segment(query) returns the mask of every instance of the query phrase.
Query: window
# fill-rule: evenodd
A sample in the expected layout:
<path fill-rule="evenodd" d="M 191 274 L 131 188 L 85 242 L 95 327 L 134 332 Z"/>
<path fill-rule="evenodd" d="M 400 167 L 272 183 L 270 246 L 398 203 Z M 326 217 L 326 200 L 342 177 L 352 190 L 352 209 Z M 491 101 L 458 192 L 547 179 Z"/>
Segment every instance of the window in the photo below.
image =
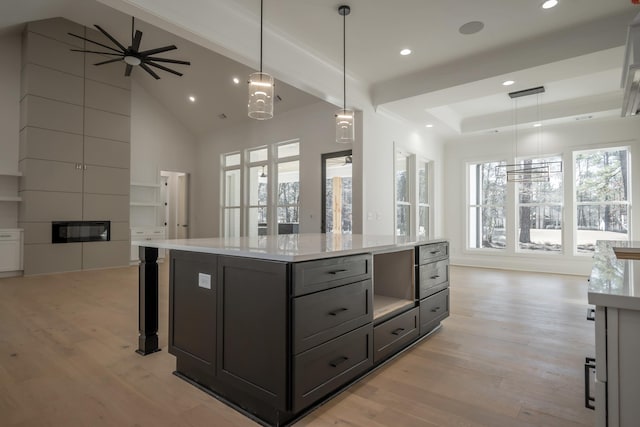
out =
<path fill-rule="evenodd" d="M 240 157 L 240 153 L 232 153 L 223 156 L 223 226 L 224 236 L 229 237 L 240 236 L 241 214 L 241 180 Z"/>
<path fill-rule="evenodd" d="M 505 213 L 506 191 L 506 176 L 497 172 L 497 167 L 504 167 L 505 162 L 490 162 L 486 163 L 469 164 L 468 169 L 469 186 L 468 223 L 470 248 L 486 248 L 503 249 L 506 245 L 505 227 L 506 223 Z"/>
<path fill-rule="evenodd" d="M 594 253 L 596 240 L 629 240 L 629 155 L 627 147 L 574 152 L 574 157 L 576 216 L 576 249 L 578 253 Z"/>
<path fill-rule="evenodd" d="M 412 206 L 411 201 L 411 180 L 409 174 L 410 169 L 409 164 L 410 156 L 397 150 L 395 158 L 395 187 L 396 209 L 396 236 L 407 236 L 411 235 L 411 210 Z"/>
<path fill-rule="evenodd" d="M 429 237 L 429 216 L 430 212 L 429 197 L 429 190 L 428 186 L 429 182 L 428 172 L 429 174 L 428 166 L 428 162 L 420 159 L 417 163 L 417 179 L 418 201 L 418 237 L 425 239 Z"/>
<path fill-rule="evenodd" d="M 300 189 L 299 142 L 279 144 L 277 147 L 278 166 L 277 189 L 277 212 L 278 234 L 290 234 L 299 232 L 299 209 Z"/>
<path fill-rule="evenodd" d="M 550 173 L 548 182 L 519 182 L 517 187 L 518 195 L 518 248 L 522 251 L 534 251 L 558 254 L 562 253 L 562 229 L 563 183 L 562 173 Z M 562 162 L 560 156 L 522 160 L 518 162 L 525 167 L 543 162 Z"/>
<path fill-rule="evenodd" d="M 323 154 L 322 159 L 322 231 L 323 233 L 352 234 L 352 200 L 353 196 L 352 179 L 352 150 L 345 150 L 345 151 Z"/>
<path fill-rule="evenodd" d="M 268 147 L 248 151 L 248 198 L 247 231 L 248 236 L 266 235 L 268 228 L 268 204 L 269 200 L 268 193 L 269 176 L 268 159 Z"/>

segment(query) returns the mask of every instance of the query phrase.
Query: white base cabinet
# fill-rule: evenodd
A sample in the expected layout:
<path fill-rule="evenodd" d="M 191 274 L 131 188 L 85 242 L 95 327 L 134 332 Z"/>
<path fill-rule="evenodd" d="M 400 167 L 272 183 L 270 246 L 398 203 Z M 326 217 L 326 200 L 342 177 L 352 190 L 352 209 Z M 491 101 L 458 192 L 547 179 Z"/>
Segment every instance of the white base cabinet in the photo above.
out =
<path fill-rule="evenodd" d="M 22 255 L 22 229 L 0 229 L 0 272 L 10 272 L 23 270 Z"/>

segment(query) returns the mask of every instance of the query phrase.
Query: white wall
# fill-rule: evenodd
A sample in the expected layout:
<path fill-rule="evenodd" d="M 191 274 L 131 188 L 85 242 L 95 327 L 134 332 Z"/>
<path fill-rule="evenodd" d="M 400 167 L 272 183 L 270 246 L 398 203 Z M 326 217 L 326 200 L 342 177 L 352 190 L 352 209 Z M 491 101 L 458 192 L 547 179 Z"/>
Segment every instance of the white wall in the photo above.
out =
<path fill-rule="evenodd" d="M 131 181 L 142 183 L 160 183 L 160 170 L 189 173 L 192 177 L 196 175 L 197 158 L 197 146 L 196 137 L 150 94 L 132 78 L 131 139 Z M 194 200 L 198 184 L 197 180 L 190 179 L 191 188 L 189 197 L 190 219 L 190 227 L 197 230 L 197 223 Z"/>
<path fill-rule="evenodd" d="M 640 135 L 640 121 L 636 118 L 611 118 L 545 127 L 541 135 L 535 130 L 518 130 L 517 156 L 528 156 L 542 154 L 563 155 L 565 191 L 564 220 L 565 251 L 564 255 L 528 254 L 519 254 L 510 249 L 496 254 L 481 250 L 466 250 L 466 170 L 465 165 L 469 162 L 501 160 L 509 160 L 515 156 L 515 138 L 513 132 L 468 136 L 447 142 L 445 149 L 445 194 L 449 195 L 445 201 L 446 221 L 445 225 L 446 233 L 450 240 L 451 260 L 452 264 L 586 275 L 590 273 L 592 261 L 590 256 L 574 256 L 572 235 L 574 208 L 571 182 L 573 178 L 573 164 L 572 151 L 597 147 L 631 145 L 631 162 L 640 162 L 640 145 L 637 140 Z M 640 203 L 640 171 L 632 166 L 632 202 Z M 631 214 L 632 240 L 640 240 L 640 212 L 636 208 Z M 507 222 L 513 225 L 516 216 L 514 211 L 507 212 Z M 515 197 L 515 192 L 510 190 L 509 196 Z"/>
<path fill-rule="evenodd" d="M 431 238 L 444 237 L 443 214 L 444 210 L 442 194 L 444 147 L 443 141 L 433 133 L 419 127 L 410 125 L 373 111 L 364 111 L 364 139 L 363 148 L 364 152 L 363 209 L 364 225 L 363 234 L 394 234 L 395 201 L 394 197 L 394 146 L 431 161 L 432 175 L 431 199 L 433 220 Z"/>
<path fill-rule="evenodd" d="M 20 111 L 21 38 L 21 37 L 19 34 L 7 34 L 0 36 L 0 89 L 0 171 L 14 172 L 18 170 L 19 133 Z M 0 228 L 13 228 L 17 227 L 18 204 L 14 202 L 0 202 Z M 0 196 L 17 196 L 18 186 L 18 177 L 0 176 Z"/>

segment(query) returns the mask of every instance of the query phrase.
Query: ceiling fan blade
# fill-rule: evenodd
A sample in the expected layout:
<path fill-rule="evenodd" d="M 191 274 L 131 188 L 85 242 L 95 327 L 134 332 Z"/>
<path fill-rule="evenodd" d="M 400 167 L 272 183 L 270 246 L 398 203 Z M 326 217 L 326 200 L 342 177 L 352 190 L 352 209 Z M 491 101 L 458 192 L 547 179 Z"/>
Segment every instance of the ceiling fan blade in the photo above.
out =
<path fill-rule="evenodd" d="M 127 64 L 125 71 L 125 76 L 130 76 L 133 68 L 133 66 L 129 64 Z"/>
<path fill-rule="evenodd" d="M 168 72 L 179 76 L 183 76 L 183 74 L 174 70 L 171 69 L 163 66 L 159 64 L 155 64 L 155 63 L 148 61 L 146 61 L 143 63 L 157 68 Z"/>
<path fill-rule="evenodd" d="M 142 35 L 142 32 L 138 30 L 136 30 L 135 35 L 132 41 L 132 50 L 136 51 L 136 53 L 139 49 Z"/>
<path fill-rule="evenodd" d="M 74 37 L 75 37 L 102 47 L 106 48 L 115 52 L 121 52 L 116 49 L 110 46 L 105 45 L 101 43 L 88 39 L 84 37 L 80 36 L 70 33 L 67 34 Z"/>
<path fill-rule="evenodd" d="M 123 52 L 117 53 L 103 52 L 87 50 L 73 49 L 69 49 L 72 51 L 87 53 L 91 53 L 104 55 L 113 56 L 118 56 L 122 57 L 123 56 Z"/>
<path fill-rule="evenodd" d="M 177 60 L 161 58 L 149 56 L 148 57 L 147 55 L 146 60 L 150 60 L 156 62 L 163 62 L 170 63 L 187 65 L 191 65 L 192 64 L 188 61 Z"/>
<path fill-rule="evenodd" d="M 108 38 L 117 46 L 123 51 L 123 52 L 127 50 L 126 48 L 113 37 L 98 25 L 96 23 L 95 27 Z"/>
<path fill-rule="evenodd" d="M 168 46 L 162 47 L 145 51 L 139 52 L 139 55 L 144 56 L 154 55 L 155 54 L 164 52 L 177 49 L 178 48 L 174 45 L 170 45 Z"/>
<path fill-rule="evenodd" d="M 96 66 L 107 64 L 110 63 L 118 62 L 123 60 L 123 57 L 119 58 L 117 58 L 100 62 L 98 63 L 92 64 Z"/>
<path fill-rule="evenodd" d="M 143 63 L 141 63 L 140 66 L 142 68 L 156 79 L 160 79 L 160 77 L 152 70 L 146 65 Z"/>

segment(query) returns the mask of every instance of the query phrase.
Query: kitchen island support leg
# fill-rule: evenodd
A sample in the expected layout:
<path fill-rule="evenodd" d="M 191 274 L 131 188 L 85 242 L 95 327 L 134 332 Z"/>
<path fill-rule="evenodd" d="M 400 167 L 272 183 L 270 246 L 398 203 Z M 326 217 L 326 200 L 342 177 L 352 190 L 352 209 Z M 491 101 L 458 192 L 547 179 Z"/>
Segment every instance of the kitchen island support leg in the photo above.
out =
<path fill-rule="evenodd" d="M 144 356 L 161 350 L 158 346 L 158 267 L 157 263 L 158 253 L 158 248 L 146 247 L 141 246 L 139 249 L 139 256 L 140 260 L 139 269 L 139 340 L 137 353 Z"/>

